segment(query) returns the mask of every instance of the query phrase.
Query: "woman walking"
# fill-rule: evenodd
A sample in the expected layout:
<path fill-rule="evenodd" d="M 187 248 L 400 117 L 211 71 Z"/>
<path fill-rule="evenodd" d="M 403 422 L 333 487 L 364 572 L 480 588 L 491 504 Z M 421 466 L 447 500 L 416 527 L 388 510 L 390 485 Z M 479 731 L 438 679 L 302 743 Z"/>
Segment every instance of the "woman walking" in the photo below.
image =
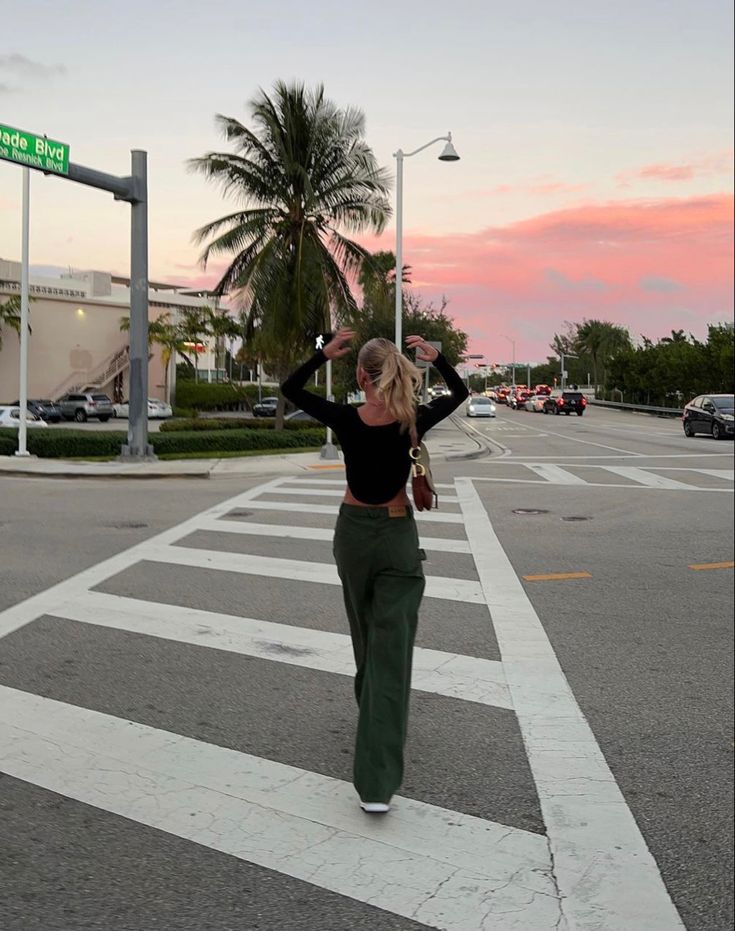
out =
<path fill-rule="evenodd" d="M 327 345 L 289 377 L 280 388 L 287 399 L 335 431 L 344 455 L 347 485 L 336 526 L 333 549 L 342 586 L 357 669 L 354 685 L 359 711 L 353 779 L 363 809 L 370 813 L 388 812 L 390 800 L 402 783 L 413 648 L 420 604 L 425 584 L 417 531 L 406 489 L 411 464 L 410 453 L 428 430 L 454 411 L 468 395 L 464 382 L 439 352 L 418 336 L 407 337 L 408 348 L 417 350 L 419 360 L 434 364 L 452 393 L 420 406 L 415 400 L 422 381 L 418 370 L 388 339 L 372 339 L 359 350 L 356 379 L 367 400 L 360 408 L 325 400 L 305 390 L 305 383 L 327 359 L 337 359 L 349 354 L 353 331 L 342 328 Z"/>

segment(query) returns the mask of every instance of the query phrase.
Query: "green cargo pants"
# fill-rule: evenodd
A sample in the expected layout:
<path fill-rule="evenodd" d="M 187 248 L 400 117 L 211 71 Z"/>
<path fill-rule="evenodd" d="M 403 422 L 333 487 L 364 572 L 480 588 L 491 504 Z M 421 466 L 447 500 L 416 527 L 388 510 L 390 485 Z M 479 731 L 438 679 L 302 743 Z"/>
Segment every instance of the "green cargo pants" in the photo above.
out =
<path fill-rule="evenodd" d="M 355 690 L 359 711 L 354 767 L 354 784 L 361 799 L 366 802 L 388 802 L 401 785 L 403 774 L 403 751 L 406 738 L 413 648 L 419 609 L 425 583 L 416 525 L 410 508 L 363 507 L 342 504 L 335 531 L 334 553 L 342 585 L 356 663 Z"/>

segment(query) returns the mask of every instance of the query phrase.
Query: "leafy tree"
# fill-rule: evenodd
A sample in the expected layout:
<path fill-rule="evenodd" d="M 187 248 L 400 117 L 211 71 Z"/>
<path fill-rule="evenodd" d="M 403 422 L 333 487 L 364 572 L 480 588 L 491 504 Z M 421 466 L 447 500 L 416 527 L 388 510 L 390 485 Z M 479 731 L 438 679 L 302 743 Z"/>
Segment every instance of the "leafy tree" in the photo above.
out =
<path fill-rule="evenodd" d="M 231 117 L 217 116 L 217 122 L 226 140 L 234 145 L 235 152 L 211 152 L 189 163 L 240 202 L 237 210 L 198 229 L 195 239 L 206 244 L 201 258 L 204 264 L 214 255 L 235 255 L 215 288 L 218 294 L 237 293 L 247 304 L 247 334 L 277 377 L 283 377 L 306 349 L 314 333 L 327 331 L 357 307 L 348 279 L 359 272 L 367 252 L 345 234 L 382 231 L 390 214 L 387 173 L 379 167 L 364 137 L 364 115 L 355 108 L 340 109 L 325 97 L 322 85 L 308 91 L 304 84 L 277 82 L 271 96 L 261 90 L 250 103 L 252 130 Z M 284 404 L 280 401 L 276 426 L 282 426 Z"/>

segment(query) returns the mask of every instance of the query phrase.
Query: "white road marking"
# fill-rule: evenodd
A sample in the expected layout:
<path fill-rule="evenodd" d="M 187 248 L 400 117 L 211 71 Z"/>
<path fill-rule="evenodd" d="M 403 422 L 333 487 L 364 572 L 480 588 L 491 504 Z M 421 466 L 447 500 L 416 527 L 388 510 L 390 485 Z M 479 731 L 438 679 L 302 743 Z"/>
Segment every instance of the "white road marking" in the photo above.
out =
<path fill-rule="evenodd" d="M 582 485 L 587 484 L 585 480 L 562 468 L 556 465 L 550 464 L 526 463 L 526 467 L 541 477 L 554 484 L 567 485 Z"/>
<path fill-rule="evenodd" d="M 311 485 L 329 487 L 339 487 L 344 490 L 346 486 L 346 479 L 339 480 L 333 479 L 305 478 L 299 477 L 290 477 L 286 479 L 286 484 Z M 455 488 L 453 483 L 435 483 L 435 487 L 440 490 L 444 490 L 454 492 Z"/>
<path fill-rule="evenodd" d="M 301 489 L 283 486 L 279 486 L 278 488 L 266 493 L 276 495 L 311 496 L 336 497 L 342 497 L 345 490 L 333 489 L 330 488 L 324 489 L 310 487 Z M 441 501 L 447 503 L 457 503 L 457 496 L 442 495 Z"/>
<path fill-rule="evenodd" d="M 735 481 L 735 471 L 731 469 L 725 470 L 694 468 L 685 469 L 679 468 L 673 468 L 666 471 L 690 471 L 699 473 L 729 481 Z"/>
<path fill-rule="evenodd" d="M 356 672 L 351 638 L 347 635 L 242 617 L 135 599 L 98 592 L 88 592 L 55 608 L 52 615 L 75 621 L 268 660 L 351 677 Z M 512 708 L 501 662 L 435 650 L 415 648 L 413 661 L 412 688 L 418 690 L 507 709 Z"/>
<path fill-rule="evenodd" d="M 227 520 L 212 518 L 202 518 L 197 529 L 206 531 L 305 540 L 331 542 L 335 532 L 330 528 L 315 528 L 298 526 L 261 523 L 239 520 Z M 421 536 L 421 547 L 432 551 L 470 554 L 470 549 L 467 540 L 438 538 Z"/>
<path fill-rule="evenodd" d="M 339 506 L 324 505 L 285 501 L 272 501 L 259 499 L 248 501 L 248 509 L 284 511 L 291 513 L 304 513 L 326 515 L 336 517 L 339 513 Z M 414 512 L 415 519 L 419 522 L 428 522 L 462 524 L 462 515 L 458 512 L 446 512 L 434 510 L 432 511 Z"/>
<path fill-rule="evenodd" d="M 515 711 L 517 715 L 547 829 L 563 914 L 569 928 L 606 931 L 673 931 L 684 928 L 666 890 L 656 864 L 570 688 L 543 627 L 493 529 L 492 524 L 470 478 L 456 479 L 468 537 L 490 610 Z"/>
<path fill-rule="evenodd" d="M 0 766 L 9 775 L 126 818 L 445 931 L 552 931 L 559 928 L 559 908 L 544 837 L 404 798 L 395 798 L 391 816 L 375 820 L 360 813 L 352 787 L 341 781 L 104 714 L 5 687 L 0 687 Z M 652 931 L 659 925 L 637 925 Z"/>
<path fill-rule="evenodd" d="M 269 578 L 284 579 L 337 586 L 341 586 L 336 567 L 330 563 L 316 563 L 306 561 L 176 546 L 154 545 L 146 548 L 143 558 L 150 561 L 252 575 Z M 478 582 L 464 579 L 427 575 L 425 593 L 426 597 L 477 604 L 484 604 L 484 596 Z"/>
<path fill-rule="evenodd" d="M 674 480 L 640 468 L 623 466 L 615 466 L 609 465 L 600 467 L 607 471 L 648 487 L 660 489 L 691 490 L 693 487 L 685 483 Z"/>

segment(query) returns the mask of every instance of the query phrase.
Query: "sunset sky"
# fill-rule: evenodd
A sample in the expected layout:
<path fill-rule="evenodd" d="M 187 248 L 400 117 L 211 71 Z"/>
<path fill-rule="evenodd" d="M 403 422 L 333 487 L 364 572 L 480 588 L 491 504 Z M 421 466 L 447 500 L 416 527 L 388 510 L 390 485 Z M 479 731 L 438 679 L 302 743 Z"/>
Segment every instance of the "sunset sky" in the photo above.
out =
<path fill-rule="evenodd" d="M 626 325 L 634 336 L 662 337 L 673 328 L 704 336 L 707 323 L 732 319 L 733 102 L 732 93 L 732 6 L 729 0 L 548 0 L 338 3 L 333 0 L 254 2 L 170 0 L 30 2 L 0 0 L 0 121 L 70 143 L 72 161 L 118 174 L 127 174 L 131 147 L 149 151 L 152 279 L 213 284 L 219 267 L 202 272 L 192 230 L 229 210 L 216 191 L 184 168 L 186 159 L 222 145 L 213 128 L 216 111 L 247 121 L 247 102 L 260 86 L 268 90 L 276 79 L 322 82 L 335 103 L 360 107 L 366 114 L 368 139 L 380 163 L 394 171 L 393 151 L 414 148 L 451 129 L 461 162 L 439 163 L 439 146 L 405 162 L 404 260 L 413 267 L 414 287 L 429 299 L 449 298 L 449 311 L 471 336 L 471 349 L 496 362 L 510 358 L 509 336 L 516 340 L 518 360 L 541 361 L 562 322 L 596 316 Z M 101 192 L 32 173 L 31 261 L 34 265 L 102 269 L 128 273 L 129 209 Z M 0 258 L 20 258 L 20 168 L 0 161 Z M 363 239 L 372 248 L 394 249 L 393 225 L 378 239 Z"/>

